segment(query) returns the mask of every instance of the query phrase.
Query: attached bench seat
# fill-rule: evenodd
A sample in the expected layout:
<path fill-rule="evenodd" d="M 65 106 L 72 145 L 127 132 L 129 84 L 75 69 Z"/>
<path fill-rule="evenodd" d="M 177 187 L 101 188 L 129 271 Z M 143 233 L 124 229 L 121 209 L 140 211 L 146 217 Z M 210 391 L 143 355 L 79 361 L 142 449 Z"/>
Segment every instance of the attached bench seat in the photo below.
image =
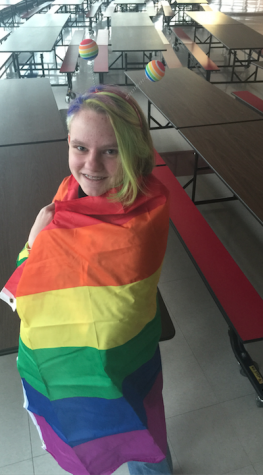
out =
<path fill-rule="evenodd" d="M 162 51 L 162 53 L 163 59 L 167 67 L 172 68 L 182 67 L 182 65 L 175 52 L 174 51 L 172 46 L 161 30 L 156 30 L 160 37 L 163 43 L 166 47 L 166 51 Z"/>
<path fill-rule="evenodd" d="M 96 1 L 98 2 L 93 3 L 89 11 L 85 16 L 89 19 L 89 29 L 91 33 L 94 33 L 94 31 L 92 28 L 92 23 L 95 19 L 96 22 L 98 19 L 102 4 L 103 4 L 102 0 Z"/>
<path fill-rule="evenodd" d="M 261 113 L 262 115 L 263 113 L 263 100 L 258 97 L 252 93 L 248 91 L 238 91 L 230 93 L 239 100 L 246 105 L 247 105 L 256 111 Z"/>
<path fill-rule="evenodd" d="M 54 14 L 56 13 L 61 9 L 62 5 L 54 5 L 56 6 L 52 6 L 48 11 L 48 13 Z"/>
<path fill-rule="evenodd" d="M 49 2 L 42 3 L 42 4 L 37 6 L 21 15 L 21 19 L 23 19 L 27 20 L 33 16 L 33 15 L 37 13 L 41 13 L 43 10 L 48 9 L 48 8 L 52 3 L 52 1 L 47 1 Z"/>
<path fill-rule="evenodd" d="M 96 41 L 97 45 L 107 45 L 108 47 L 109 41 L 109 35 L 108 30 L 103 29 L 99 29 L 97 35 Z"/>
<path fill-rule="evenodd" d="M 251 64 L 256 67 L 254 80 L 256 80 L 257 75 L 258 71 L 258 67 L 259 69 L 263 69 L 263 61 L 253 61 Z M 260 56 L 263 56 L 263 48 L 260 53 Z"/>
<path fill-rule="evenodd" d="M 161 30 L 157 29 L 156 30 L 161 39 L 163 43 L 163 44 L 168 45 L 170 44 L 169 41 Z"/>
<path fill-rule="evenodd" d="M 162 55 L 164 59 L 166 65 L 169 69 L 182 67 L 182 65 L 179 59 L 175 53 L 173 49 L 172 45 L 168 44 L 167 47 L 166 51 L 162 51 Z"/>
<path fill-rule="evenodd" d="M 70 46 L 75 45 L 79 45 L 83 39 L 84 37 L 84 30 L 76 30 L 74 33 L 70 42 Z"/>
<path fill-rule="evenodd" d="M 78 68 L 78 63 L 77 65 L 79 54 L 79 43 L 83 40 L 84 34 L 84 30 L 76 30 L 74 33 L 68 48 L 60 69 L 60 73 L 66 73 L 68 82 L 68 88 L 66 96 L 66 102 L 70 102 L 70 99 L 74 99 L 76 96 L 72 89 L 72 75 Z"/>
<path fill-rule="evenodd" d="M 6 71 L 7 69 L 11 64 L 13 60 L 12 53 L 8 53 L 9 52 L 5 53 L 0 53 L 0 79 Z M 7 66 L 7 62 L 8 63 L 11 58 L 12 60 Z M 1 70 L 4 69 L 3 71 Z"/>
<path fill-rule="evenodd" d="M 253 64 L 261 69 L 263 69 L 263 61 L 255 61 L 251 63 Z M 261 50 L 261 57 L 263 54 L 263 50 Z"/>
<path fill-rule="evenodd" d="M 209 5 L 205 4 L 200 4 L 200 5 L 204 11 L 214 11 Z"/>
<path fill-rule="evenodd" d="M 167 0 L 163 0 L 161 3 L 163 11 L 163 29 L 165 25 L 169 28 L 171 19 L 175 16 L 175 12 L 172 9 L 168 1 Z"/>
<path fill-rule="evenodd" d="M 103 13 L 103 17 L 106 18 L 107 18 L 107 27 L 109 30 L 110 25 L 110 21 L 111 17 L 114 12 L 116 8 L 116 5 L 113 0 L 113 2 L 111 2 Z"/>
<path fill-rule="evenodd" d="M 9 35 L 10 35 L 11 31 L 7 31 L 2 28 L 0 28 L 0 43 L 2 43 L 2 41 L 6 40 Z"/>
<path fill-rule="evenodd" d="M 93 69 L 94 73 L 99 73 L 99 83 L 103 85 L 104 77 L 104 73 L 107 73 L 109 70 L 108 49 L 108 45 L 100 45 L 99 47 L 99 51 L 98 55 L 95 59 L 94 61 L 94 65 Z"/>
<path fill-rule="evenodd" d="M 150 18 L 151 19 L 156 16 L 156 11 L 154 5 L 152 5 L 148 3 L 146 3 L 146 12 Z"/>
<path fill-rule="evenodd" d="M 108 48 L 109 36 L 107 28 L 106 30 L 99 29 L 98 32 L 96 41 L 99 47 L 99 52 L 97 57 L 95 58 L 94 63 L 93 69 L 94 73 L 99 73 L 99 83 L 103 85 L 104 77 L 104 73 L 108 73 L 109 69 Z"/>
<path fill-rule="evenodd" d="M 177 44 L 180 43 L 184 44 L 188 51 L 188 68 L 196 67 L 196 62 L 205 70 L 205 74 L 206 80 L 210 81 L 211 73 L 212 72 L 221 70 L 219 68 L 204 52 L 185 32 L 182 28 L 178 27 L 174 27 L 173 30 L 175 34 L 175 43 L 174 47 L 177 48 Z M 195 62 L 195 66 L 191 66 L 191 58 L 194 58 Z"/>
<path fill-rule="evenodd" d="M 257 292 L 196 207 L 171 171 L 167 166 L 157 166 L 152 173 L 169 189 L 171 202 L 170 207 L 170 219 L 176 232 L 225 319 L 229 327 L 230 342 L 235 355 L 243 370 L 258 394 L 257 404 L 263 406 L 263 378 L 243 344 L 263 339 L 263 327 L 262 323 L 263 307 L 263 300 Z"/>

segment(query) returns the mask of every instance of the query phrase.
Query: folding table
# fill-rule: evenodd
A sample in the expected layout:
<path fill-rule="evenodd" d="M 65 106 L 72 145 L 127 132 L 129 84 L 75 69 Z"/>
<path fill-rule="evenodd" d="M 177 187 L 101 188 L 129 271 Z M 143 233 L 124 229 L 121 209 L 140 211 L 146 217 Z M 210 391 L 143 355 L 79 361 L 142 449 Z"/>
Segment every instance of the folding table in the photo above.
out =
<path fill-rule="evenodd" d="M 154 26 L 116 26 L 112 28 L 112 52 L 120 52 L 120 54 L 108 68 L 114 70 L 125 70 L 131 69 L 131 67 L 145 68 L 147 63 L 152 60 L 152 52 L 165 51 L 167 47 L 163 43 Z M 136 61 L 136 62 L 128 61 L 128 53 L 133 52 L 142 52 L 142 62 Z M 121 67 L 112 67 L 121 57 Z M 127 77 L 125 77 L 125 84 L 127 84 Z M 141 13 L 137 14 L 141 16 Z"/>
<path fill-rule="evenodd" d="M 37 143 L 56 141 L 65 141 L 67 137 L 57 106 L 49 80 L 41 78 L 28 80 L 12 79 L 4 80 L 0 81 L 0 147 Z"/>
<path fill-rule="evenodd" d="M 25 25 L 20 28 L 16 29 L 0 47 L 0 52 L 13 52 L 15 68 L 20 79 L 22 77 L 21 73 L 25 67 L 32 72 L 33 70 L 37 71 L 41 71 L 43 77 L 45 77 L 45 70 L 58 70 L 56 58 L 56 52 L 55 47 L 59 41 L 63 41 L 62 30 L 69 17 L 69 14 L 64 14 L 47 15 L 36 15 L 29 20 L 29 26 Z M 55 67 L 51 67 L 45 68 L 43 54 L 45 52 L 50 52 L 54 50 Z M 27 53 L 30 55 L 25 63 L 19 63 L 19 53 Z M 36 63 L 35 58 L 35 53 L 40 53 L 40 63 Z M 43 22 L 43 26 L 39 26 L 41 22 Z M 42 19 L 37 17 L 46 17 Z M 54 17 L 58 17 L 57 21 Z"/>
<path fill-rule="evenodd" d="M 166 128 L 171 126 L 177 129 L 182 129 L 186 127 L 199 127 L 239 122 L 256 121 L 262 120 L 262 116 L 251 110 L 235 100 L 230 96 L 195 73 L 187 68 L 166 69 L 165 75 L 159 82 L 151 82 L 146 77 L 144 71 L 129 71 L 124 74 L 135 84 L 148 99 L 148 122 L 150 127 L 152 120 L 157 126 L 150 129 Z M 167 120 L 169 123 L 163 126 L 155 119 L 151 115 L 151 105 L 152 103 Z"/>
<path fill-rule="evenodd" d="M 263 35 L 230 17 L 220 12 L 189 12 L 186 14 L 190 17 L 205 29 L 207 30 L 208 36 L 204 41 L 200 41 L 196 34 L 196 27 L 195 30 L 194 42 L 197 39 L 199 43 L 208 45 L 208 56 L 212 48 L 224 47 L 228 50 L 229 56 L 228 65 L 217 65 L 221 68 L 231 68 L 231 78 L 229 82 L 233 83 L 250 82 L 263 82 L 257 80 L 257 69 L 245 79 L 241 78 L 236 69 L 239 67 L 249 67 L 253 59 L 253 53 L 257 50 L 256 59 L 259 60 L 261 50 L 263 47 Z M 247 58 L 242 60 L 238 57 L 238 51 L 242 51 L 246 52 Z M 224 83 L 229 81 L 214 81 L 214 83 Z M 212 40 L 213 36 L 217 40 L 216 42 Z M 232 56 L 234 58 L 231 65 Z"/>

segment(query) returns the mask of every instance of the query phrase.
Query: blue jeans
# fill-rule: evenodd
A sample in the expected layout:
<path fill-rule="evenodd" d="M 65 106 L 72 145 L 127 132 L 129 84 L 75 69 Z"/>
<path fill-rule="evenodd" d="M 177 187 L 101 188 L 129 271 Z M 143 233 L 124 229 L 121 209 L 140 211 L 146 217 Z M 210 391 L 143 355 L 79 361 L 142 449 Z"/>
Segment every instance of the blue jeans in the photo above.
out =
<path fill-rule="evenodd" d="M 152 463 L 138 462 L 134 461 L 128 462 L 128 468 L 131 475 L 155 475 L 159 474 L 164 475 L 173 475 L 173 469 L 171 456 L 168 444 L 167 446 L 167 454 L 165 459 L 158 463 Z"/>

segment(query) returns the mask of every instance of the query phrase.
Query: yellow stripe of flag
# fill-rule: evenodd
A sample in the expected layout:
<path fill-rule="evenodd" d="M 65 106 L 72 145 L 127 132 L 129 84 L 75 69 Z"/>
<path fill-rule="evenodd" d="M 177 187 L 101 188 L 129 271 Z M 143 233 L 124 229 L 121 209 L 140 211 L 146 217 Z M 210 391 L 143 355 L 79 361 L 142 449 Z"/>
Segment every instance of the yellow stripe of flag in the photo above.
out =
<path fill-rule="evenodd" d="M 121 346 L 141 332 L 145 325 L 153 319 L 156 313 L 156 297 L 152 289 L 157 287 L 161 268 L 151 276 L 141 281 L 122 286 L 80 287 L 56 290 L 17 298 L 17 310 L 21 320 L 21 338 L 25 345 L 31 349 L 66 347 L 82 347 L 86 346 L 104 350 Z"/>

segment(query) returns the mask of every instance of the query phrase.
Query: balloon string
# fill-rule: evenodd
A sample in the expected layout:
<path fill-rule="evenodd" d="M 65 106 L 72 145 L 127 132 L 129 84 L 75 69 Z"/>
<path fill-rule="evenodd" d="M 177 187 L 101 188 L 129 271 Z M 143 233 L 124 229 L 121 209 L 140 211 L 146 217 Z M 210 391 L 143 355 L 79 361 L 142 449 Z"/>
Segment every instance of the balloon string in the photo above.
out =
<path fill-rule="evenodd" d="M 90 75 L 93 81 L 93 86 L 97 85 L 96 84 L 94 72 L 93 64 L 89 61 L 88 62 L 88 77 L 90 77 Z"/>
<path fill-rule="evenodd" d="M 136 90 L 147 78 L 145 77 L 141 79 L 138 84 L 134 86 L 132 90 L 131 90 L 129 94 L 126 95 L 126 100 L 130 98 L 128 97 L 132 97 L 131 96 Z"/>
<path fill-rule="evenodd" d="M 92 67 L 92 71 L 93 83 L 94 87 L 96 84 L 95 80 L 94 67 L 93 67 Z M 94 62 L 93 65 L 94 66 Z"/>

